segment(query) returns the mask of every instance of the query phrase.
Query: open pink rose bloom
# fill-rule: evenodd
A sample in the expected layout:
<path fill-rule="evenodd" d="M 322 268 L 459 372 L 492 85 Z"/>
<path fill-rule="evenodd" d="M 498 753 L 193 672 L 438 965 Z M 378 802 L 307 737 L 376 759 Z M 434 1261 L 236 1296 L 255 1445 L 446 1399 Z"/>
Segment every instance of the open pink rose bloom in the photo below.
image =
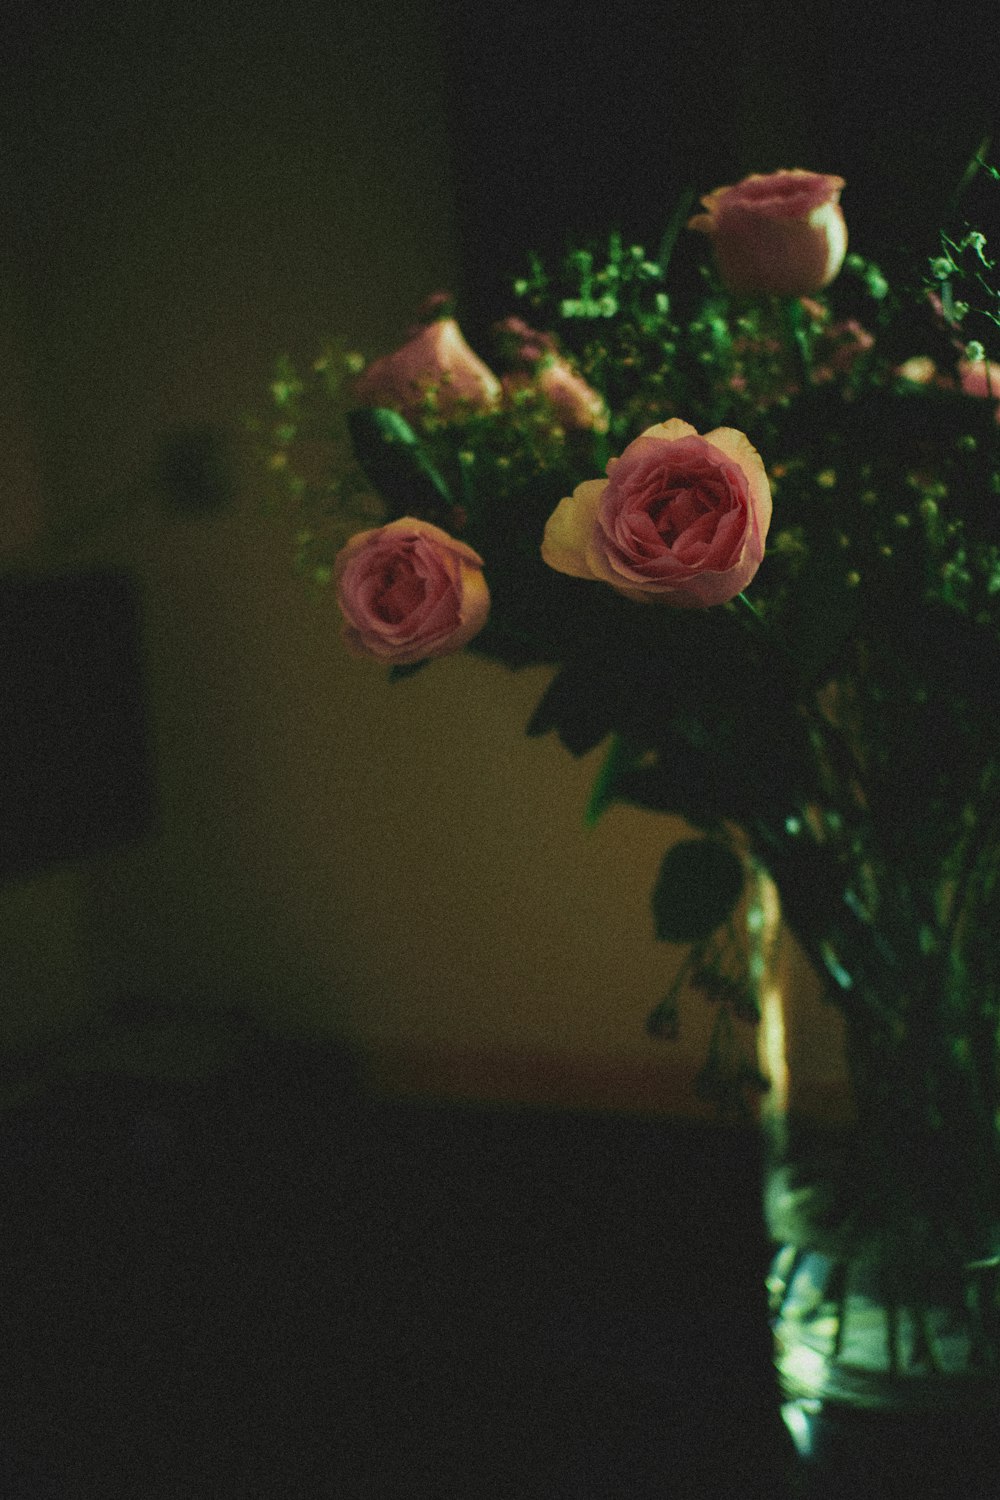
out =
<path fill-rule="evenodd" d="M 499 404 L 501 393 L 500 381 L 467 344 L 456 321 L 449 316 L 432 321 L 420 329 L 400 349 L 372 361 L 356 380 L 354 397 L 360 405 L 392 407 L 411 419 L 424 407 L 428 391 L 434 391 L 438 413 L 447 416 L 462 410 L 491 410 Z"/>
<path fill-rule="evenodd" d="M 338 602 L 345 621 L 344 638 L 354 655 L 373 657 L 389 664 L 404 665 L 458 651 L 483 627 L 488 616 L 490 599 L 480 555 L 436 526 L 418 519 L 405 517 L 381 527 L 356 534 L 338 553 L 333 569 Z"/>
<path fill-rule="evenodd" d="M 700 200 L 706 211 L 688 220 L 688 227 L 709 234 L 720 276 L 730 291 L 740 294 L 773 294 L 804 297 L 825 287 L 839 274 L 847 249 L 847 227 L 838 201 L 845 182 L 839 177 L 796 169 L 764 174 L 752 174 L 738 184 L 718 188 Z"/>
<path fill-rule="evenodd" d="M 559 504 L 547 523 L 542 546 L 543 559 L 554 569 L 578 577 L 603 581 L 635 600 L 657 600 L 679 607 L 709 607 L 735 598 L 753 578 L 762 561 L 772 508 L 770 487 L 760 456 L 743 433 L 722 427 L 700 437 L 689 423 L 673 419 L 649 428 L 608 464 L 608 479 L 584 482 Z"/>

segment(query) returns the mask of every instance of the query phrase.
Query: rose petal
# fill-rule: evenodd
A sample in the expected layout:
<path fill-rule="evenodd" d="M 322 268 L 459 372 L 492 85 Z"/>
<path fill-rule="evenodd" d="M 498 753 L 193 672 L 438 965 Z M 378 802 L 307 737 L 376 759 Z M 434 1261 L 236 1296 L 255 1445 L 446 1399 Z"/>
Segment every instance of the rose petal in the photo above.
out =
<path fill-rule="evenodd" d="M 431 523 L 407 517 L 355 535 L 338 553 L 333 570 L 338 602 L 344 618 L 344 638 L 350 652 L 402 665 L 453 652 L 469 641 L 485 624 L 489 608 L 489 593 L 478 554 Z"/>
<path fill-rule="evenodd" d="M 560 503 L 547 525 L 542 557 L 560 571 L 609 583 L 628 597 L 649 601 L 656 598 L 679 607 L 704 607 L 731 599 L 745 587 L 760 566 L 773 507 L 762 459 L 744 434 L 722 427 L 701 438 L 689 424 L 673 419 L 645 430 L 608 467 L 608 482 L 588 481 Z"/>
<path fill-rule="evenodd" d="M 603 480 L 591 480 L 578 485 L 572 495 L 562 499 L 546 523 L 541 550 L 544 561 L 555 570 L 575 577 L 588 578 L 596 577 L 588 560 L 589 539 L 598 507 L 607 482 Z"/>
<path fill-rule="evenodd" d="M 752 174 L 739 183 L 718 188 L 701 199 L 705 212 L 691 217 L 687 227 L 710 235 L 719 274 L 730 291 L 741 294 L 807 295 L 828 285 L 837 275 L 847 250 L 847 227 L 838 201 L 845 182 L 841 177 L 796 169 L 768 174 Z"/>

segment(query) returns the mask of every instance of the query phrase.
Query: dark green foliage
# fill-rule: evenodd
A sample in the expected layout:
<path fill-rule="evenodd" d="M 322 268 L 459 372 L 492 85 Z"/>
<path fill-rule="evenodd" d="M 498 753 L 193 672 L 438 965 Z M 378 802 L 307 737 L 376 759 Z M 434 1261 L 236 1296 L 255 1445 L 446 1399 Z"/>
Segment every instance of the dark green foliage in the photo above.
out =
<path fill-rule="evenodd" d="M 421 661 L 390 667 L 388 675 L 390 682 L 396 682 L 408 679 L 428 665 L 427 659 Z"/>
<path fill-rule="evenodd" d="M 450 510 L 452 498 L 446 483 L 431 461 L 413 429 L 399 412 L 382 408 L 359 408 L 349 412 L 346 419 L 356 459 L 367 477 L 386 503 L 390 519 L 412 516 L 440 523 Z"/>
<path fill-rule="evenodd" d="M 744 887 L 744 871 L 739 857 L 730 846 L 714 839 L 684 840 L 673 846 L 664 857 L 652 894 L 652 905 L 656 935 L 659 940 L 676 943 L 694 943 L 705 939 L 732 914 Z"/>
<path fill-rule="evenodd" d="M 768 1084 L 738 1035 L 729 1010 L 723 1006 L 718 1012 L 709 1045 L 708 1056 L 696 1079 L 695 1090 L 698 1097 L 716 1107 L 723 1118 L 738 1120 L 752 1119 L 750 1099 L 767 1091 Z"/>

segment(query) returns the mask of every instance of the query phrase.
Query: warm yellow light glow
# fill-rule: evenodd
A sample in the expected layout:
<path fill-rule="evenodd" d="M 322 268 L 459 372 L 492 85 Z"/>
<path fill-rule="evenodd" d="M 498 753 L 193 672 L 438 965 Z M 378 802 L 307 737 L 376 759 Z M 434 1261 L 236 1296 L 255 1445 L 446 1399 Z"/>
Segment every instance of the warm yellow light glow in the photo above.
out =
<path fill-rule="evenodd" d="M 761 993 L 760 1053 L 763 1070 L 770 1083 L 770 1089 L 767 1099 L 768 1108 L 783 1111 L 788 1107 L 789 1077 L 786 1049 L 786 1035 L 784 1019 L 782 993 L 776 985 L 768 984 Z"/>

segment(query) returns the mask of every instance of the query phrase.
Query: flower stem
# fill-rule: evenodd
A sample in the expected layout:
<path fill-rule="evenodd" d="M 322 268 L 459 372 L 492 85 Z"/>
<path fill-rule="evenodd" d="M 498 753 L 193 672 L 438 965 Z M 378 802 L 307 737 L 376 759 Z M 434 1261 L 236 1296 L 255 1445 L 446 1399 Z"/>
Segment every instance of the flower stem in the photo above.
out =
<path fill-rule="evenodd" d="M 763 627 L 764 623 L 763 618 L 760 613 L 744 592 L 740 592 L 736 597 L 750 612 Z"/>
<path fill-rule="evenodd" d="M 662 276 L 666 273 L 678 236 L 688 217 L 695 197 L 695 190 L 688 186 L 681 195 L 674 208 L 658 247 L 657 260 Z"/>
<path fill-rule="evenodd" d="M 781 299 L 782 317 L 787 335 L 794 351 L 797 366 L 803 386 L 807 388 L 813 384 L 811 343 L 805 328 L 805 311 L 799 298 L 786 297 Z"/>

